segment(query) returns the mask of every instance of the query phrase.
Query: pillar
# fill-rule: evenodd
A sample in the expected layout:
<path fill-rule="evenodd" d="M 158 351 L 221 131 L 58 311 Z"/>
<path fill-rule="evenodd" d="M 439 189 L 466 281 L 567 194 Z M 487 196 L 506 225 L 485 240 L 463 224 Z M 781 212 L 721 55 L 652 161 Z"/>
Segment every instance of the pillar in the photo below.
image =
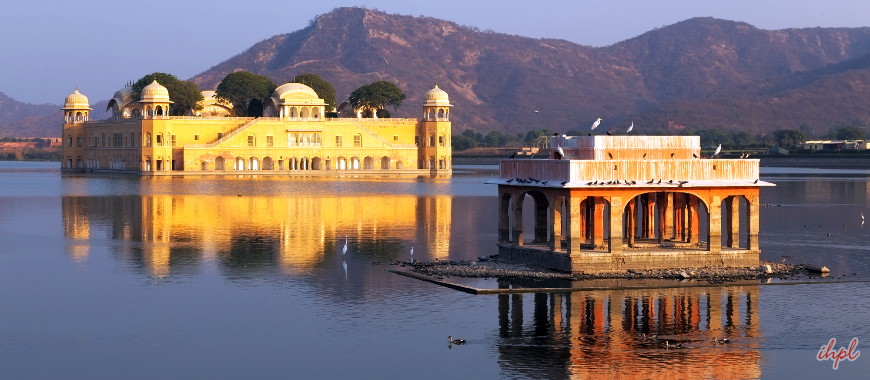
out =
<path fill-rule="evenodd" d="M 548 242 L 548 222 L 549 218 L 548 211 L 550 207 L 548 207 L 548 199 L 544 196 L 536 196 L 538 197 L 533 197 L 535 206 L 534 231 L 534 243 L 545 244 Z"/>
<path fill-rule="evenodd" d="M 726 212 L 728 216 L 727 226 L 727 246 L 731 248 L 739 248 L 739 207 L 740 195 L 736 196 L 732 196 L 726 199 Z"/>
<path fill-rule="evenodd" d="M 720 196 L 711 196 L 711 202 L 708 208 L 708 248 L 707 250 L 711 252 L 720 252 L 722 244 L 721 229 L 721 208 L 722 200 Z"/>
<path fill-rule="evenodd" d="M 584 243 L 585 243 L 588 237 L 588 222 L 588 198 L 584 197 L 580 202 L 578 208 L 578 216 L 577 220 L 578 226 L 578 230 L 581 234 L 577 237 Z"/>
<path fill-rule="evenodd" d="M 650 239 L 655 238 L 655 215 L 656 193 L 646 193 L 646 202 L 644 211 L 645 213 L 645 221 L 644 238 Z"/>
<path fill-rule="evenodd" d="M 674 193 L 674 241 L 685 241 L 685 193 Z"/>
<path fill-rule="evenodd" d="M 623 237 L 622 233 L 623 221 L 624 205 L 621 197 L 610 197 L 610 234 L 609 243 L 610 253 L 620 253 L 623 249 Z"/>
<path fill-rule="evenodd" d="M 658 211 L 658 219 L 659 223 L 658 231 L 658 244 L 661 245 L 663 244 L 666 236 L 666 226 L 668 225 L 666 221 L 666 214 L 669 214 L 668 203 L 666 200 L 666 196 L 664 192 L 662 192 L 657 194 L 658 201 L 656 204 Z"/>
<path fill-rule="evenodd" d="M 563 196 L 550 196 L 549 202 L 550 206 L 549 219 L 550 250 L 553 251 L 561 251 L 561 246 L 562 212 L 561 212 Z"/>
<path fill-rule="evenodd" d="M 580 220 L 584 215 L 584 211 L 580 209 L 581 204 L 586 204 L 586 197 L 584 197 L 569 195 L 566 199 L 568 208 L 567 213 L 568 218 L 567 225 L 567 250 L 569 254 L 578 253 L 581 248 L 581 244 L 585 242 L 585 233 L 583 229 L 581 229 L 582 225 Z"/>
<path fill-rule="evenodd" d="M 688 239 L 687 239 L 689 243 L 699 243 L 699 219 L 698 215 L 699 207 L 699 198 L 693 195 L 687 195 L 688 201 L 688 216 L 687 214 L 688 221 L 687 225 L 688 233 Z"/>
<path fill-rule="evenodd" d="M 520 193 L 516 196 L 512 197 L 514 200 L 512 207 L 514 219 L 512 230 L 512 241 L 515 246 L 523 246 L 523 228 L 522 207 L 523 199 L 524 195 Z"/>
<path fill-rule="evenodd" d="M 597 249 L 603 246 L 603 239 L 604 235 L 603 230 L 604 225 L 603 214 L 605 205 L 604 203 L 604 199 L 600 197 L 592 197 L 591 199 L 594 205 L 594 209 L 592 221 L 592 231 L 593 249 Z"/>
<path fill-rule="evenodd" d="M 498 243 L 509 243 L 510 238 L 510 234 L 509 230 L 510 226 L 510 212 L 509 208 L 510 200 L 510 193 L 500 193 L 499 206 L 499 216 L 498 239 Z"/>
<path fill-rule="evenodd" d="M 673 239 L 674 237 L 674 197 L 675 194 L 669 191 L 666 195 L 665 220 L 664 218 L 665 230 L 665 239 Z"/>
<path fill-rule="evenodd" d="M 748 212 L 748 222 L 746 227 L 748 238 L 748 250 L 759 250 L 759 244 L 758 240 L 759 236 L 759 222 L 760 206 L 758 193 L 747 196 L 748 204 L 747 208 Z"/>
<path fill-rule="evenodd" d="M 639 197 L 636 197 L 630 201 L 627 206 L 626 235 L 628 242 L 628 247 L 633 247 L 635 243 L 635 237 L 636 209 L 635 207 Z"/>

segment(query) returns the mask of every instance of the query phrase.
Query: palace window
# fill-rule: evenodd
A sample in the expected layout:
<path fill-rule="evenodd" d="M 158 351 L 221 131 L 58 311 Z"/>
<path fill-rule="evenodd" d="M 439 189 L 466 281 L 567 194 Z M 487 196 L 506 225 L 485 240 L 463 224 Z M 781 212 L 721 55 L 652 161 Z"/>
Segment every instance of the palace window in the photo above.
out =
<path fill-rule="evenodd" d="M 135 133 L 131 132 L 130 135 L 130 146 L 135 146 Z"/>
<path fill-rule="evenodd" d="M 113 146 L 122 146 L 122 133 L 113 133 Z"/>
<path fill-rule="evenodd" d="M 176 135 L 171 135 L 171 146 L 176 146 Z"/>
<path fill-rule="evenodd" d="M 433 136 L 429 136 L 429 145 L 427 146 L 435 146 L 435 137 Z"/>
<path fill-rule="evenodd" d="M 155 136 L 155 140 L 156 146 L 162 146 L 162 136 L 163 135 L 159 134 Z"/>
<path fill-rule="evenodd" d="M 445 147 L 444 136 L 439 136 L 438 138 L 439 146 L 443 147 L 444 145 Z"/>
<path fill-rule="evenodd" d="M 78 136 L 77 139 L 77 145 L 78 147 L 82 147 L 83 139 L 81 136 Z"/>
<path fill-rule="evenodd" d="M 317 133 L 313 134 L 313 145 L 316 146 L 321 146 L 322 144 L 322 137 L 320 133 Z"/>
<path fill-rule="evenodd" d="M 106 145 L 106 141 L 105 132 L 102 132 L 101 141 L 101 146 L 105 147 Z M 71 143 L 70 141 L 70 145 L 71 147 Z"/>
<path fill-rule="evenodd" d="M 342 147 L 342 136 L 336 136 L 335 139 L 335 146 L 338 147 Z"/>
<path fill-rule="evenodd" d="M 151 138 L 151 134 L 150 133 L 146 133 L 145 140 L 145 146 L 148 147 L 152 146 Z"/>
<path fill-rule="evenodd" d="M 398 135 L 394 135 L 393 137 L 393 141 L 397 141 L 399 140 L 399 136 Z"/>
<path fill-rule="evenodd" d="M 288 133 L 288 146 L 297 146 L 298 137 L 298 133 Z"/>
<path fill-rule="evenodd" d="M 354 135 L 354 139 L 353 146 L 356 147 L 361 147 L 362 143 L 361 135 Z"/>
<path fill-rule="evenodd" d="M 218 133 L 218 139 L 222 139 L 224 136 L 224 134 L 222 133 Z"/>
<path fill-rule="evenodd" d="M 273 142 L 274 136 L 266 136 L 266 143 L 267 147 L 273 147 L 273 146 L 274 140 Z"/>
<path fill-rule="evenodd" d="M 197 135 L 194 135 L 194 140 L 199 140 L 199 137 L 201 136 Z"/>
<path fill-rule="evenodd" d="M 72 136 L 68 136 L 68 144 L 66 144 L 70 147 L 72 147 L 73 142 L 72 141 Z"/>
<path fill-rule="evenodd" d="M 250 147 L 254 147 L 255 145 L 255 136 L 251 135 L 247 136 L 247 146 Z"/>
<path fill-rule="evenodd" d="M 415 136 L 415 138 L 414 142 L 416 146 L 419 146 L 419 136 Z"/>

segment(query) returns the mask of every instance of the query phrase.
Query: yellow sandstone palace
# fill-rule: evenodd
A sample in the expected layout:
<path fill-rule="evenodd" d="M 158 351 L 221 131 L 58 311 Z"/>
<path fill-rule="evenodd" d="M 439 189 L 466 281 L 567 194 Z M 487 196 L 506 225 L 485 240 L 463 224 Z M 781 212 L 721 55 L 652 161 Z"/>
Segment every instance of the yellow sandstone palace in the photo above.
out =
<path fill-rule="evenodd" d="M 325 103 L 310 87 L 297 83 L 280 85 L 265 103 L 263 117 L 231 117 L 231 106 L 215 99 L 214 92 L 204 91 L 203 108 L 194 116 L 167 116 L 170 102 L 168 90 L 155 81 L 143 89 L 141 99 L 135 100 L 130 86 L 117 91 L 107 107 L 112 110 L 112 117 L 106 120 L 89 120 L 89 100 L 77 90 L 66 98 L 64 105 L 62 172 L 122 172 L 149 175 L 196 174 L 220 174 L 235 171 L 263 171 L 276 174 L 303 171 L 421 172 L 449 173 L 451 169 L 451 127 L 448 94 L 436 86 L 425 94 L 422 119 L 392 118 L 360 118 L 358 112 L 339 113 L 355 117 L 325 118 Z"/>

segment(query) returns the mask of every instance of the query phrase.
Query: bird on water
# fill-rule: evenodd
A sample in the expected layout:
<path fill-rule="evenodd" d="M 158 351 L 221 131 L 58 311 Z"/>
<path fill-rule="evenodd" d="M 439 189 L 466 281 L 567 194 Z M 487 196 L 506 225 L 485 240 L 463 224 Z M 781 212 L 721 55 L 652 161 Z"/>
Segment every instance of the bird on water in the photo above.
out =
<path fill-rule="evenodd" d="M 348 249 L 348 238 L 346 234 L 346 241 L 344 246 L 342 250 L 342 254 L 345 255 Z"/>
<path fill-rule="evenodd" d="M 452 336 L 449 336 L 448 339 L 450 343 L 460 345 L 466 344 L 466 340 L 462 339 L 453 339 Z"/>
<path fill-rule="evenodd" d="M 591 128 L 591 130 L 593 130 L 601 124 L 599 123 L 603 120 L 601 118 L 597 118 L 597 119 L 593 124 Z"/>

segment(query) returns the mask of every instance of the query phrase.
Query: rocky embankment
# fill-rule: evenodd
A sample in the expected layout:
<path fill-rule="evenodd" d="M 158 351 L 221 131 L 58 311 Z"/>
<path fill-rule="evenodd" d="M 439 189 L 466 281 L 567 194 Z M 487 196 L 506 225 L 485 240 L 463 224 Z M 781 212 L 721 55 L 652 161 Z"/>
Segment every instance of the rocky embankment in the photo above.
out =
<path fill-rule="evenodd" d="M 628 270 L 616 272 L 588 273 L 567 273 L 528 265 L 502 262 L 495 257 L 482 257 L 477 261 L 445 261 L 400 263 L 405 266 L 411 266 L 413 272 L 438 278 L 453 276 L 459 277 L 488 278 L 555 280 L 625 279 L 697 279 L 712 283 L 717 283 L 764 278 L 785 278 L 795 275 L 802 275 L 807 273 L 805 269 L 798 265 L 761 261 L 758 267 L 752 268 L 713 267 L 699 268 L 682 268 L 647 270 Z"/>

